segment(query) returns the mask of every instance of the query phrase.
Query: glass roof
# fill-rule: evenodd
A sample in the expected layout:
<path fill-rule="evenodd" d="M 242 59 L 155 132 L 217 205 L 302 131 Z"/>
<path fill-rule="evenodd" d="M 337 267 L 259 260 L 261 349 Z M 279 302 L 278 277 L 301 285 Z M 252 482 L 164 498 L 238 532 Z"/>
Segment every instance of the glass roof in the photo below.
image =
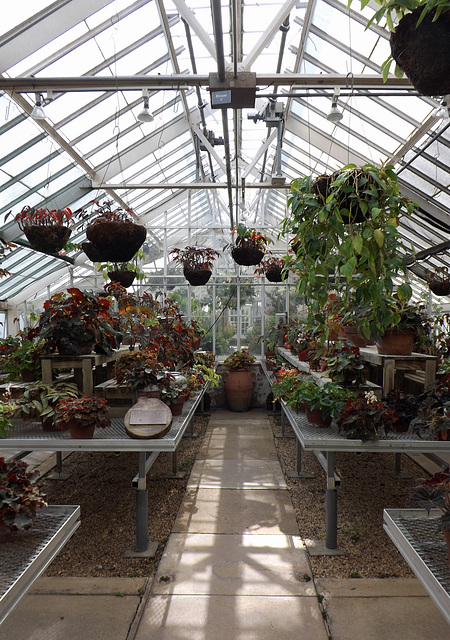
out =
<path fill-rule="evenodd" d="M 441 99 L 419 96 L 406 79 L 380 83 L 380 66 L 389 54 L 389 33 L 382 25 L 364 29 L 373 10 L 355 3 L 350 12 L 337 0 L 282 1 L 158 0 L 68 0 L 44 1 L 18 0 L 0 25 L 0 238 L 17 246 L 4 253 L 1 266 L 13 274 L 0 280 L 0 299 L 15 305 L 96 273 L 83 251 L 74 250 L 59 258 L 33 252 L 8 212 L 17 213 L 26 205 L 77 209 L 94 200 L 110 199 L 133 210 L 148 231 L 143 269 L 150 280 L 158 262 L 175 246 L 204 242 L 220 251 L 230 239 L 230 230 L 239 220 L 263 228 L 275 239 L 285 212 L 290 182 L 298 176 L 331 172 L 348 162 L 394 162 L 404 193 L 420 205 L 412 220 L 402 221 L 402 233 L 416 251 L 425 250 L 448 240 L 450 204 L 450 136 L 447 122 L 432 115 Z M 212 109 L 209 76 L 225 70 L 233 75 L 256 73 L 256 99 L 254 108 Z M 334 93 L 344 117 L 337 124 L 326 120 Z M 153 122 L 141 122 L 136 118 L 143 106 L 143 89 L 147 91 Z M 30 116 L 37 97 L 41 99 L 47 119 L 37 121 Z M 429 266 L 448 262 L 445 250 L 428 259 Z M 84 240 L 84 231 L 78 227 L 70 238 L 75 244 Z M 270 103 L 277 106 L 274 120 L 267 116 Z M 285 250 L 286 239 L 275 243 L 278 251 Z"/>

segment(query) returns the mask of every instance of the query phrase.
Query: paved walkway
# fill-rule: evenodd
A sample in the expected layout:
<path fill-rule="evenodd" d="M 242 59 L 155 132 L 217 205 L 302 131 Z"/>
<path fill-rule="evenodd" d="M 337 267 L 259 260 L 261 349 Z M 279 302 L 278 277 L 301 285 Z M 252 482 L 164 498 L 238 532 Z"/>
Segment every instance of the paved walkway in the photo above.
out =
<path fill-rule="evenodd" d="M 312 579 L 306 551 L 302 546 L 289 496 L 275 450 L 268 418 L 263 412 L 233 413 L 219 409 L 213 413 L 201 450 L 192 471 L 187 491 L 153 584 L 143 579 L 42 578 L 0 627 L 0 640 L 244 640 L 353 640 L 450 640 L 450 629 L 433 603 L 416 580 L 319 580 L 316 585 Z"/>

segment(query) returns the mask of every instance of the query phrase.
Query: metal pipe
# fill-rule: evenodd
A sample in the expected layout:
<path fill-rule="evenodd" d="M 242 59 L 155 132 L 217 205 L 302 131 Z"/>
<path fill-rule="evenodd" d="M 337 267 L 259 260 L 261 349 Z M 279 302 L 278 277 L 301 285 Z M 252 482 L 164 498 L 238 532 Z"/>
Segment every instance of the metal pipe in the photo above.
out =
<path fill-rule="evenodd" d="M 217 55 L 218 77 L 219 81 L 223 82 L 226 76 L 225 59 L 223 40 L 223 32 L 220 0 L 211 0 L 211 8 L 213 23 L 213 29 Z"/>
<path fill-rule="evenodd" d="M 290 19 L 288 14 L 285 20 L 281 25 L 280 30 L 282 33 L 279 51 L 279 53 L 276 71 L 277 73 L 281 73 L 281 68 L 284 52 L 287 34 L 289 30 L 290 26 L 289 21 Z"/>

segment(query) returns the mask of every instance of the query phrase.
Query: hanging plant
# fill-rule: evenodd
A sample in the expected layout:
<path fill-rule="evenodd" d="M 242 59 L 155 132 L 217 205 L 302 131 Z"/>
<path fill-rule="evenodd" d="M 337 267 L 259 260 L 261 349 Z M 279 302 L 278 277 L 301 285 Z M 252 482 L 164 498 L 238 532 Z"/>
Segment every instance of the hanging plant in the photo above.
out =
<path fill-rule="evenodd" d="M 388 308 L 394 294 L 403 300 L 412 296 L 411 288 L 406 282 L 394 290 L 394 278 L 406 273 L 405 255 L 411 252 L 402 243 L 398 229 L 400 215 L 411 215 L 416 205 L 400 194 L 397 178 L 391 165 L 378 167 L 369 163 L 358 169 L 353 165 L 347 165 L 333 175 L 334 179 L 327 187 L 326 198 L 313 187 L 314 179 L 310 176 L 293 181 L 288 204 L 290 211 L 283 221 L 283 234 L 294 233 L 298 244 L 296 254 L 292 257 L 290 268 L 298 273 L 298 293 L 306 297 L 309 308 L 309 321 L 312 326 L 326 327 L 329 289 L 333 289 L 341 299 L 343 315 L 355 308 L 368 309 L 359 320 L 362 334 L 368 337 L 378 337 L 391 326 L 393 317 Z M 352 213 L 359 209 L 365 215 L 362 222 L 355 223 Z M 327 340 L 328 334 L 323 333 L 323 339 Z"/>
<path fill-rule="evenodd" d="M 258 275 L 264 275 L 269 282 L 282 282 L 288 278 L 289 271 L 286 268 L 286 261 L 282 258 L 278 258 L 269 252 L 259 264 L 254 268 L 254 273 Z"/>
<path fill-rule="evenodd" d="M 143 225 L 137 224 L 132 220 L 134 215 L 131 209 L 124 210 L 120 207 L 113 209 L 111 201 L 106 201 L 101 204 L 97 201 L 92 201 L 97 207 L 92 214 L 80 209 L 76 214 L 83 222 L 89 221 L 86 231 L 87 241 L 82 243 L 82 247 L 88 258 L 94 262 L 127 262 L 131 260 L 145 241 L 147 231 Z M 92 215 L 95 216 L 91 222 Z"/>
<path fill-rule="evenodd" d="M 237 264 L 245 266 L 250 266 L 259 264 L 262 260 L 267 246 L 272 240 L 256 230 L 248 227 L 241 223 L 232 231 L 233 237 L 236 233 L 234 243 L 225 247 L 232 246 L 231 253 L 234 260 Z"/>
<path fill-rule="evenodd" d="M 437 268 L 434 273 L 432 273 L 427 277 L 427 281 L 429 285 L 430 290 L 437 296 L 443 296 L 450 295 L 450 275 L 447 268 Z"/>
<path fill-rule="evenodd" d="M 185 277 L 192 286 L 200 286 L 206 284 L 209 280 L 212 274 L 212 268 L 214 260 L 220 256 L 219 252 L 209 247 L 205 248 L 191 247 L 189 246 L 183 249 L 175 248 L 170 252 L 173 260 L 183 266 L 183 272 Z"/>
<path fill-rule="evenodd" d="M 26 206 L 13 217 L 25 235 L 33 248 L 39 251 L 52 254 L 57 253 L 65 246 L 71 234 L 71 230 L 68 225 L 72 218 L 72 213 L 70 208 L 50 210 L 47 208 L 38 208 Z M 6 221 L 11 212 L 4 217 Z"/>
<path fill-rule="evenodd" d="M 443 96 L 450 93 L 450 7 L 447 0 L 412 0 L 405 2 L 398 0 L 377 0 L 377 4 L 381 6 L 367 23 L 367 27 L 374 23 L 378 24 L 385 17 L 387 26 L 391 33 L 390 40 L 391 54 L 382 66 L 383 78 L 387 79 L 392 60 L 396 62 L 395 76 L 400 77 L 405 73 L 413 85 L 422 95 L 433 96 Z M 368 0 L 361 0 L 362 9 L 368 4 Z M 348 8 L 353 1 L 349 0 Z"/>

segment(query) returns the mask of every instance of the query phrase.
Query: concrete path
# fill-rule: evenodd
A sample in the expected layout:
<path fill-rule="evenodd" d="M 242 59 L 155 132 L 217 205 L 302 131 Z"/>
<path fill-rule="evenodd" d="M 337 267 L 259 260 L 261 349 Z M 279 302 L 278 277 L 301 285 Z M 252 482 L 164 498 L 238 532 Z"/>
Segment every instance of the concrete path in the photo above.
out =
<path fill-rule="evenodd" d="M 268 418 L 261 410 L 240 414 L 219 410 L 213 413 L 203 444 L 192 471 L 187 490 L 153 584 L 142 579 L 41 578 L 0 627 L 0 640 L 229 640 L 355 640 L 450 640 L 450 628 L 417 580 L 318 580 L 316 585 L 312 579 L 306 551 L 301 542 L 292 506 L 275 450 Z"/>

